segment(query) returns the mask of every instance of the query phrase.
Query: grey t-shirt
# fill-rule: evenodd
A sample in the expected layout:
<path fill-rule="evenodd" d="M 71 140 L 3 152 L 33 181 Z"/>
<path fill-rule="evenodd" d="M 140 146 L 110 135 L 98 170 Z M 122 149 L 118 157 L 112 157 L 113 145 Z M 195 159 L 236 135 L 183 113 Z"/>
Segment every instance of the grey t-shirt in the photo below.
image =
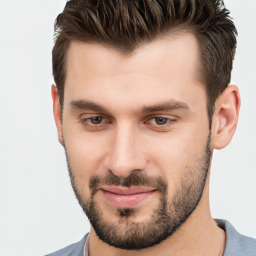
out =
<path fill-rule="evenodd" d="M 218 224 L 218 226 L 224 230 L 225 230 L 226 234 L 226 241 L 225 250 L 223 256 L 256 256 L 256 239 L 250 238 L 239 234 L 229 222 L 225 220 L 216 220 Z M 71 245 L 54 253 L 46 255 L 47 256 L 89 256 L 87 253 L 86 241 L 88 234 L 86 234 L 80 242 Z"/>

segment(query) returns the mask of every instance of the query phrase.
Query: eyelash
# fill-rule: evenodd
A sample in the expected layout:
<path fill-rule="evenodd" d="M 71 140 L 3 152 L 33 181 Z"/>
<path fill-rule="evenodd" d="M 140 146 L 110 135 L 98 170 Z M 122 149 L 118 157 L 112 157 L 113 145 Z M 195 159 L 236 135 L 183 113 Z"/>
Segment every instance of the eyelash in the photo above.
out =
<path fill-rule="evenodd" d="M 92 123 L 92 119 L 97 118 L 101 118 L 101 120 L 107 120 L 105 117 L 101 116 L 91 116 L 93 117 L 84 118 L 80 118 L 79 121 L 80 122 L 84 125 L 93 126 L 98 126 L 103 124 L 102 122 L 98 124 L 94 124 Z M 90 125 L 89 123 L 90 121 Z"/>
<path fill-rule="evenodd" d="M 171 123 L 175 121 L 174 119 L 169 118 L 161 116 L 155 116 L 157 117 L 152 117 L 148 119 L 148 121 L 155 120 L 155 124 L 153 125 L 160 126 L 167 126 L 171 124 Z M 167 122 L 164 124 L 157 124 L 156 118 L 157 119 L 163 119 L 163 120 Z"/>
<path fill-rule="evenodd" d="M 100 129 L 105 127 L 103 126 L 110 124 L 111 122 L 111 120 L 107 121 L 109 120 L 103 116 L 97 115 L 86 118 L 80 118 L 79 121 L 80 122 L 85 126 L 95 129 Z M 144 123 L 146 124 L 149 123 L 154 127 L 162 129 L 169 127 L 171 125 L 176 122 L 176 119 L 174 119 L 162 116 L 150 116 L 152 117 L 148 117 Z M 101 122 L 97 124 L 94 124 L 91 120 L 95 118 L 101 118 Z M 157 124 L 156 119 L 159 118 L 157 119 L 162 119 L 167 122 L 163 124 Z M 154 120 L 153 123 L 152 125 L 152 120 Z M 105 122 L 102 122 L 103 121 Z"/>

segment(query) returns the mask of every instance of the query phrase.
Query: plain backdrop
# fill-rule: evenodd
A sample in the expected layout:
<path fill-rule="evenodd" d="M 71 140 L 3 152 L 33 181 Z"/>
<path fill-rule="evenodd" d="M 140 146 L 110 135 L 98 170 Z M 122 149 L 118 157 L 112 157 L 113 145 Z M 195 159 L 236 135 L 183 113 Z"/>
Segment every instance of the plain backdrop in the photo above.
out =
<path fill-rule="evenodd" d="M 53 44 L 53 26 L 55 18 L 62 10 L 65 4 L 66 0 L 0 0 L 0 256 L 29 256 L 44 255 L 81 239 L 84 234 L 89 231 L 89 223 L 75 199 L 69 181 L 63 149 L 58 142 L 52 112 L 52 106 L 50 92 L 50 86 L 53 81 L 51 73 L 51 51 Z M 214 217 L 228 219 L 240 232 L 249 236 L 256 237 L 256 185 L 256 156 L 255 152 L 256 138 L 256 41 L 255 18 L 256 0 L 228 0 L 225 4 L 229 9 L 239 32 L 237 53 L 233 69 L 232 83 L 238 85 L 241 91 L 242 101 L 240 120 L 236 134 L 232 142 L 226 149 L 215 152 L 212 167 L 210 194 L 212 213 Z"/>

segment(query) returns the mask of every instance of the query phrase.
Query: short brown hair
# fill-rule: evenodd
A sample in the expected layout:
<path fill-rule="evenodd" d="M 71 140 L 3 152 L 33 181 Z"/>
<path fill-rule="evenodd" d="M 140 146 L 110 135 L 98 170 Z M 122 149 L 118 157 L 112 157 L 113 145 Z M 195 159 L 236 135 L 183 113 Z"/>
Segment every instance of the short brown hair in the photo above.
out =
<path fill-rule="evenodd" d="M 66 70 L 66 54 L 71 41 L 78 41 L 90 43 L 98 43 L 115 48 L 124 53 L 128 53 L 132 51 L 141 44 L 155 39 L 175 30 L 187 30 L 193 33 L 197 37 L 201 54 L 202 73 L 206 86 L 208 101 L 208 110 L 209 118 L 211 118 L 214 111 L 214 105 L 216 100 L 230 82 L 231 73 L 236 46 L 236 39 L 237 31 L 229 15 L 229 11 L 225 7 L 223 1 L 219 0 L 69 0 L 62 13 L 59 14 L 55 22 L 55 44 L 52 52 L 53 74 L 57 87 L 61 106 L 63 109 L 64 89 Z"/>

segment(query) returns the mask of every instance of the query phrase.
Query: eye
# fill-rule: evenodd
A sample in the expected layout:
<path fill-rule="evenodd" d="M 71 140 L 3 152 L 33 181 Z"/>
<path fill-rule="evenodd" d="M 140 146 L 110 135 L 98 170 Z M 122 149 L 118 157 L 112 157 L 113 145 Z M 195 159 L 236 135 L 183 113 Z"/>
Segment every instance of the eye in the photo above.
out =
<path fill-rule="evenodd" d="M 89 120 L 92 124 L 96 125 L 102 123 L 103 119 L 103 117 L 99 116 L 94 116 L 96 117 L 89 118 Z"/>
<path fill-rule="evenodd" d="M 98 116 L 90 114 L 88 114 L 80 116 L 79 121 L 82 125 L 83 129 L 84 129 L 87 131 L 93 132 L 100 131 L 107 129 L 111 123 L 111 120 L 102 116 Z"/>
<path fill-rule="evenodd" d="M 167 125 L 173 121 L 175 121 L 170 119 L 171 118 L 159 117 L 153 117 L 149 119 L 149 123 L 150 123 L 154 125 L 161 126 Z"/>
<path fill-rule="evenodd" d="M 86 126 L 97 127 L 101 125 L 106 124 L 108 123 L 108 119 L 105 118 L 101 116 L 91 116 L 93 115 L 89 116 L 84 115 L 82 116 L 81 116 L 79 120 L 82 124 Z"/>
<path fill-rule="evenodd" d="M 160 116 L 152 116 L 147 119 L 146 124 L 148 124 L 151 129 L 159 131 L 169 131 L 170 127 L 171 128 L 173 124 L 174 125 L 177 120 L 177 118 L 173 117 L 172 118 Z"/>
<path fill-rule="evenodd" d="M 155 121 L 153 122 L 158 125 L 163 125 L 167 124 L 170 120 L 170 119 L 162 117 L 155 117 L 151 119 Z"/>

